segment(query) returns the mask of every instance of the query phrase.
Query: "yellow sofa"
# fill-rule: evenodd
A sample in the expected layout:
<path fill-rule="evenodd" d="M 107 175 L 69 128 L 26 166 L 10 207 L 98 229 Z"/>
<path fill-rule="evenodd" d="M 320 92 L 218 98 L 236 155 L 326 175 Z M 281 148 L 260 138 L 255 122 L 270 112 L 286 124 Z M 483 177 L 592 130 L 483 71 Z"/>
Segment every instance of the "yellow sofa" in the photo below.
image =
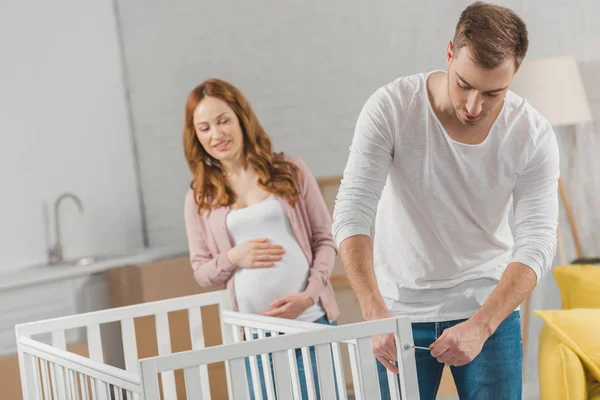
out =
<path fill-rule="evenodd" d="M 541 400 L 600 400 L 600 266 L 570 265 L 554 268 L 553 273 L 560 289 L 563 303 L 563 310 L 537 310 L 533 312 L 544 320 L 545 324 L 540 334 L 538 358 Z"/>

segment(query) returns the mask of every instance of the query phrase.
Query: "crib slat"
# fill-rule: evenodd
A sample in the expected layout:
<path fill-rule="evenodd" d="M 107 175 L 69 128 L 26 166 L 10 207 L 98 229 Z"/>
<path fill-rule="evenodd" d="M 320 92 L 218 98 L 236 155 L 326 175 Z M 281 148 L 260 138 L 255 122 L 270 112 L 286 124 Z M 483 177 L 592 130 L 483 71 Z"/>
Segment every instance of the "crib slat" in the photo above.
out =
<path fill-rule="evenodd" d="M 113 390 L 114 396 L 113 398 L 116 400 L 123 400 L 123 396 L 122 395 L 123 393 L 121 388 L 116 386 L 113 386 Z"/>
<path fill-rule="evenodd" d="M 310 353 L 308 348 L 305 347 L 301 349 L 302 358 L 303 362 L 305 379 L 307 392 L 309 400 L 316 400 L 316 393 L 312 365 Z"/>
<path fill-rule="evenodd" d="M 62 350 L 66 350 L 66 345 L 65 334 L 64 330 L 60 330 L 56 331 L 52 331 L 51 336 L 52 346 L 58 349 Z"/>
<path fill-rule="evenodd" d="M 358 362 L 358 358 L 357 341 L 351 341 L 353 342 L 348 344 L 349 356 L 351 367 L 352 378 L 353 382 L 354 394 L 356 400 L 365 400 L 363 395 L 362 386 L 363 388 L 362 375 L 360 372 L 360 365 Z"/>
<path fill-rule="evenodd" d="M 107 384 L 105 382 L 98 380 L 96 380 L 96 399 L 101 400 L 108 400 L 110 396 L 110 393 L 109 393 Z"/>
<path fill-rule="evenodd" d="M 36 357 L 26 353 L 23 353 L 23 361 L 25 365 L 25 370 L 27 386 L 27 399 L 32 400 L 41 399 L 41 391 L 38 373 L 37 359 Z"/>
<path fill-rule="evenodd" d="M 88 347 L 89 355 L 90 359 L 103 363 L 104 362 L 103 353 L 103 349 L 99 324 L 91 324 L 86 327 L 87 335 Z"/>
<path fill-rule="evenodd" d="M 378 377 L 376 369 L 375 360 L 372 349 L 372 339 L 369 337 L 357 339 L 357 348 L 358 362 L 360 366 L 360 370 L 362 386 L 362 392 L 365 399 L 380 399 L 380 393 L 378 383 Z"/>
<path fill-rule="evenodd" d="M 78 399 L 77 384 L 77 382 L 73 370 L 69 369 L 68 372 L 68 379 L 71 396 L 71 399 Z"/>
<path fill-rule="evenodd" d="M 171 354 L 171 347 L 168 314 L 165 312 L 155 314 L 156 322 L 157 342 L 159 355 L 166 355 Z M 162 382 L 163 393 L 166 399 L 176 398 L 176 389 L 173 371 L 165 371 L 160 374 Z"/>
<path fill-rule="evenodd" d="M 411 348 L 407 349 L 399 345 L 397 348 L 398 366 L 402 372 L 399 377 L 400 379 L 400 388 L 402 393 L 408 398 L 418 398 L 419 394 L 418 387 L 418 381 L 416 368 L 415 349 Z M 397 334 L 395 338 L 397 343 L 413 343 L 412 328 L 410 320 L 408 317 L 396 318 L 397 329 L 396 327 Z"/>
<path fill-rule="evenodd" d="M 206 400 L 206 398 L 203 393 L 204 391 L 203 384 L 198 378 L 200 371 L 200 366 L 185 368 L 184 371 L 184 377 L 186 393 L 187 399 L 191 399 Z"/>
<path fill-rule="evenodd" d="M 158 372 L 157 371 L 156 363 L 154 361 L 144 362 L 143 360 L 140 364 L 140 380 L 141 378 L 143 392 L 141 397 L 146 400 L 160 400 L 161 398 L 159 384 L 157 377 Z"/>
<path fill-rule="evenodd" d="M 50 389 L 48 366 L 48 362 L 46 360 L 40 359 L 41 365 L 41 379 L 43 387 L 44 399 L 50 399 L 51 394 Z"/>
<path fill-rule="evenodd" d="M 291 349 L 287 351 L 288 353 L 288 361 L 290 370 L 291 382 L 294 395 L 294 399 L 301 399 L 301 391 L 300 387 L 299 374 L 297 366 L 297 360 L 296 353 L 295 349 Z"/>
<path fill-rule="evenodd" d="M 287 354 L 289 369 L 289 377 L 288 377 L 291 381 L 293 395 L 293 399 L 302 399 L 301 388 L 299 378 L 299 372 L 297 366 L 297 361 L 295 349 L 287 349 Z M 280 333 L 275 331 L 276 332 L 272 332 L 272 336 L 275 337 L 280 336 Z"/>
<path fill-rule="evenodd" d="M 236 325 L 225 325 L 221 319 L 222 340 L 224 344 L 229 344 L 241 342 L 240 327 Z M 231 372 L 229 363 L 225 363 L 226 376 L 228 395 L 230 399 L 233 399 L 233 388 L 231 383 L 233 380 Z M 221 300 L 221 304 L 219 308 L 220 311 L 225 310 L 231 310 L 231 302 L 230 298 L 223 296 Z"/>
<path fill-rule="evenodd" d="M 121 320 L 121 328 L 123 348 L 125 364 L 126 370 L 135 374 L 139 373 L 138 372 L 138 355 L 136 337 L 134 322 L 133 318 L 128 318 Z"/>
<path fill-rule="evenodd" d="M 57 382 L 56 367 L 55 363 L 51 362 L 49 368 L 50 368 L 49 372 L 50 376 L 50 381 L 52 388 L 52 399 L 55 400 L 59 400 L 57 389 Z"/>
<path fill-rule="evenodd" d="M 336 397 L 334 372 L 331 351 L 329 343 L 323 345 L 319 345 L 315 348 L 319 385 L 321 396 L 324 399 L 335 399 Z"/>
<path fill-rule="evenodd" d="M 267 395 L 267 400 L 275 400 L 274 385 L 272 378 L 272 373 L 271 364 L 270 360 L 269 353 L 264 353 L 260 355 L 261 357 L 263 373 Z M 258 338 L 263 340 L 266 336 L 264 330 L 260 329 L 257 329 L 258 333 Z"/>
<path fill-rule="evenodd" d="M 289 369 L 289 375 L 288 379 L 291 379 L 292 390 L 294 399 L 301 399 L 301 393 L 297 363 L 295 349 L 287 349 L 287 354 Z M 271 336 L 275 337 L 280 336 L 279 332 L 274 331 Z"/>
<path fill-rule="evenodd" d="M 341 399 L 347 399 L 347 395 L 346 384 L 341 353 L 340 342 L 335 342 L 331 344 L 331 348 L 333 356 L 334 366 L 339 397 Z"/>
<path fill-rule="evenodd" d="M 103 382 L 98 379 L 94 379 L 94 389 L 96 399 L 101 400 L 105 400 L 108 398 L 108 394 L 104 395 L 104 398 L 103 395 L 103 390 L 105 389 L 104 384 L 104 382 Z"/>
<path fill-rule="evenodd" d="M 273 353 L 273 366 L 275 378 L 275 384 L 278 399 L 293 399 L 293 393 L 290 378 L 290 370 L 287 355 L 287 351 L 281 351 Z"/>
<path fill-rule="evenodd" d="M 188 309 L 188 317 L 190 329 L 190 335 L 191 339 L 192 349 L 200 349 L 205 347 L 204 333 L 203 331 L 201 311 L 200 307 L 194 307 Z"/>
<path fill-rule="evenodd" d="M 253 386 L 253 390 L 255 399 L 262 399 L 262 394 L 260 378 L 259 370 L 258 369 L 257 356 L 250 356 L 249 359 L 250 369 Z M 253 340 L 253 335 L 250 328 L 244 326 L 244 335 L 247 342 Z"/>
<path fill-rule="evenodd" d="M 240 400 L 249 400 L 247 379 L 234 379 L 230 382 L 232 391 L 231 399 Z M 245 376 L 245 367 L 243 358 L 239 358 L 237 359 L 227 360 L 226 363 L 227 364 L 232 376 L 236 377 L 240 377 Z"/>
<path fill-rule="evenodd" d="M 400 398 L 400 393 L 398 383 L 398 375 L 397 375 L 386 369 L 387 377 L 390 393 L 393 399 L 394 398 Z"/>
<path fill-rule="evenodd" d="M 201 308 L 199 307 L 188 308 L 188 317 L 190 329 L 190 334 L 192 346 L 192 349 L 200 349 L 205 348 L 205 342 L 203 329 Z M 203 399 L 210 399 L 210 386 L 208 373 L 208 369 L 206 365 L 201 365 L 199 371 Z"/>
<path fill-rule="evenodd" d="M 70 395 L 68 380 L 68 368 L 61 366 L 57 366 L 57 382 L 59 394 L 59 400 L 68 400 Z"/>
<path fill-rule="evenodd" d="M 106 398 L 112 400 L 111 396 L 110 385 L 108 382 L 102 382 L 101 388 L 103 393 L 106 393 Z"/>
<path fill-rule="evenodd" d="M 67 399 L 68 391 L 68 387 L 65 383 L 65 379 L 66 377 L 64 368 L 59 367 L 57 371 L 57 378 L 59 399 Z M 56 331 L 52 331 L 51 338 L 52 346 L 58 349 L 62 350 L 66 350 L 66 343 L 65 334 L 64 330 L 60 330 Z"/>
<path fill-rule="evenodd" d="M 88 400 L 88 392 L 87 377 L 80 373 L 78 373 L 80 387 L 82 400 Z"/>
<path fill-rule="evenodd" d="M 90 377 L 90 384 L 92 396 L 91 395 L 92 400 L 97 400 L 97 390 L 98 390 L 97 386 L 97 382 L 95 378 Z"/>

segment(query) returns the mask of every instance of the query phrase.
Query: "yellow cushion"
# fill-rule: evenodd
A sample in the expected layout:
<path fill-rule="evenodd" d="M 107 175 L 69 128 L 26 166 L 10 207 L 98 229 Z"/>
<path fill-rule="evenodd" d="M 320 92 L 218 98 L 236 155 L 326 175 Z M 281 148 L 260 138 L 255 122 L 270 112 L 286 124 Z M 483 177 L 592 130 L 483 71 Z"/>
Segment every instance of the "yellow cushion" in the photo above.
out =
<path fill-rule="evenodd" d="M 596 381 L 588 383 L 588 400 L 600 400 L 600 382 Z"/>
<path fill-rule="evenodd" d="M 548 326 L 544 325 L 540 333 L 539 341 L 538 364 L 540 391 L 541 400 L 582 400 L 588 398 L 588 387 L 586 376 L 586 372 L 582 363 L 577 354 L 563 344 L 560 340 Z"/>
<path fill-rule="evenodd" d="M 563 344 L 577 354 L 589 372 L 596 380 L 600 381 L 600 309 L 574 309 L 572 310 L 537 310 L 533 312 L 542 318 L 560 341 Z"/>
<path fill-rule="evenodd" d="M 588 265 L 567 265 L 555 267 L 552 271 L 561 293 L 563 306 L 563 309 L 586 308 L 600 308 L 600 266 Z"/>

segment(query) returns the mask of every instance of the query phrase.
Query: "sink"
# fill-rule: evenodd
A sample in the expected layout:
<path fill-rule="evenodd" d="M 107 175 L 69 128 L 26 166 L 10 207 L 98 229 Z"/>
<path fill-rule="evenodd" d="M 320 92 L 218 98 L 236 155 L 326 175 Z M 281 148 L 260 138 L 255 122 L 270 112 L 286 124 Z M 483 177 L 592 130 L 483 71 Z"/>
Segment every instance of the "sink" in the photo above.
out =
<path fill-rule="evenodd" d="M 11 273 L 19 274 L 32 268 L 37 270 L 42 269 L 49 271 L 56 271 L 64 269 L 75 269 L 90 267 L 97 267 L 102 268 L 104 264 L 111 265 L 117 265 L 125 263 L 138 263 L 159 260 L 166 257 L 187 256 L 188 253 L 179 247 L 159 247 L 151 249 L 138 248 L 127 252 L 90 255 L 74 258 L 70 258 L 54 264 L 44 263 L 31 265 L 11 271 Z"/>
<path fill-rule="evenodd" d="M 111 258 L 115 258 L 116 257 L 102 256 L 87 256 L 76 260 L 70 261 L 71 265 L 82 266 L 86 266 L 92 264 Z"/>
<path fill-rule="evenodd" d="M 129 255 L 136 254 L 131 252 L 130 254 L 108 255 L 93 255 L 64 260 L 60 262 L 53 264 L 47 264 L 49 263 L 33 265 L 28 268 L 39 268 L 52 269 L 66 267 L 83 267 L 93 265 L 103 261 L 119 259 Z"/>
<path fill-rule="evenodd" d="M 167 258 L 188 256 L 187 248 L 176 246 L 166 247 L 139 248 L 126 252 L 97 255 L 90 255 L 74 258 L 70 258 L 59 263 L 53 264 L 43 263 L 25 266 L 13 269 L 0 271 L 0 292 L 8 289 L 13 290 L 18 287 L 34 285 L 38 282 L 47 282 L 60 279 L 98 273 L 112 268 L 126 265 L 146 263 Z"/>

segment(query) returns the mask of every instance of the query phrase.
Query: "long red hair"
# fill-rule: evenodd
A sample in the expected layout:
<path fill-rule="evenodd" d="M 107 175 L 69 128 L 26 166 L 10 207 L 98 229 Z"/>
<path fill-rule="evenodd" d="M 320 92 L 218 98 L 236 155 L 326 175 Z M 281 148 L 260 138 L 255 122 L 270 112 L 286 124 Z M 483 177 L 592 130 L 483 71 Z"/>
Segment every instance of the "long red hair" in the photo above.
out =
<path fill-rule="evenodd" d="M 184 153 L 192 175 L 190 187 L 193 191 L 199 214 L 204 210 L 233 205 L 237 198 L 224 176 L 224 169 L 220 162 L 207 153 L 197 138 L 193 120 L 193 114 L 200 102 L 207 96 L 220 99 L 227 103 L 238 117 L 243 136 L 243 158 L 246 167 L 251 166 L 259 175 L 258 185 L 265 191 L 285 198 L 294 207 L 299 190 L 293 175 L 298 176 L 299 170 L 296 165 L 284 159 L 283 153 L 274 153 L 270 139 L 258 120 L 249 103 L 240 91 L 230 83 L 217 79 L 208 79 L 190 92 L 185 105 L 185 123 L 183 131 Z"/>

